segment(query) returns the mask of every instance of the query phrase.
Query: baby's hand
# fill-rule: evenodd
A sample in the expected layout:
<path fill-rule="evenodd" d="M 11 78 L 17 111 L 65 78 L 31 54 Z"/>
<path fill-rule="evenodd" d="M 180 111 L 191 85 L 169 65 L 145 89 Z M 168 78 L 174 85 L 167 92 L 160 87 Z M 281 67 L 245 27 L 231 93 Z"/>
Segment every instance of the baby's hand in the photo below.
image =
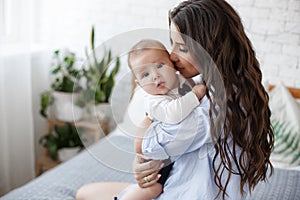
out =
<path fill-rule="evenodd" d="M 192 92 L 196 95 L 199 100 L 200 100 L 205 96 L 206 92 L 206 86 L 203 84 L 199 84 L 195 85 L 192 89 Z"/>

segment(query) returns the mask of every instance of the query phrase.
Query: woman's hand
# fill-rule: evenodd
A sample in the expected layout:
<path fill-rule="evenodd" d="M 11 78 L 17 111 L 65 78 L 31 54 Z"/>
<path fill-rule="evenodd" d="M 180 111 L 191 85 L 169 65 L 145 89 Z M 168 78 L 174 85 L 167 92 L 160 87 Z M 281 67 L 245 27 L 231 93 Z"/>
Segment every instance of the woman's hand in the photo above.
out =
<path fill-rule="evenodd" d="M 138 184 L 141 188 L 146 188 L 150 186 L 151 186 L 157 182 L 161 175 L 157 173 L 160 171 L 159 170 L 163 167 L 163 165 L 162 161 L 158 160 L 150 160 L 144 156 L 140 154 L 137 154 L 134 160 L 133 165 L 133 170 L 135 174 L 135 178 Z"/>

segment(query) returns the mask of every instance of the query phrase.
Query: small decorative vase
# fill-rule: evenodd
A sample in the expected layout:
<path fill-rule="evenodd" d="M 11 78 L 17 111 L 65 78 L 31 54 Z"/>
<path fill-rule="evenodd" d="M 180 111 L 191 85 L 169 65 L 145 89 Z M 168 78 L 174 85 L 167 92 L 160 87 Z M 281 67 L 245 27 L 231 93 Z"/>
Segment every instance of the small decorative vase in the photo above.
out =
<path fill-rule="evenodd" d="M 58 157 L 59 161 L 63 162 L 67 160 L 68 160 L 74 156 L 79 152 L 81 148 L 79 147 L 70 147 L 68 148 L 63 148 L 59 150 L 58 151 Z"/>

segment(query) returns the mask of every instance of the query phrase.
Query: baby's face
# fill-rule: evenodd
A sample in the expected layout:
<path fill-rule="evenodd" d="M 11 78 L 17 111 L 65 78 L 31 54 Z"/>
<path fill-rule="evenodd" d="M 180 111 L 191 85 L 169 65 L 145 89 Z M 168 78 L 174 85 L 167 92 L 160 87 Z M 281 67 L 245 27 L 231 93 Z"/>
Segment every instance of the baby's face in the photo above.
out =
<path fill-rule="evenodd" d="M 179 80 L 177 74 L 176 76 L 176 71 L 173 64 L 169 58 L 169 53 L 165 50 L 152 49 L 150 50 L 146 50 L 135 56 L 132 62 L 131 62 L 133 67 L 133 71 L 137 79 L 136 81 L 138 85 L 142 87 L 144 91 L 152 95 L 162 95 L 166 94 L 171 90 L 179 86 Z"/>

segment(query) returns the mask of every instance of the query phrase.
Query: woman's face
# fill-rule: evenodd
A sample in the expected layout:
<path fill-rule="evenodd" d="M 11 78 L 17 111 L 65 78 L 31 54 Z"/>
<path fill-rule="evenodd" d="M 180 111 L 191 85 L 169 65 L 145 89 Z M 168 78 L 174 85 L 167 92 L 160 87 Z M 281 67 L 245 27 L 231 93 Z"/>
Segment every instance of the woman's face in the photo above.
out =
<path fill-rule="evenodd" d="M 170 54 L 170 58 L 174 63 L 176 70 L 178 70 L 181 74 L 183 76 L 186 78 L 191 78 L 199 74 L 200 72 L 190 52 L 188 47 L 186 46 L 184 41 L 180 33 L 176 24 L 172 22 L 171 21 L 170 30 L 170 35 L 172 43 L 172 50 Z"/>

